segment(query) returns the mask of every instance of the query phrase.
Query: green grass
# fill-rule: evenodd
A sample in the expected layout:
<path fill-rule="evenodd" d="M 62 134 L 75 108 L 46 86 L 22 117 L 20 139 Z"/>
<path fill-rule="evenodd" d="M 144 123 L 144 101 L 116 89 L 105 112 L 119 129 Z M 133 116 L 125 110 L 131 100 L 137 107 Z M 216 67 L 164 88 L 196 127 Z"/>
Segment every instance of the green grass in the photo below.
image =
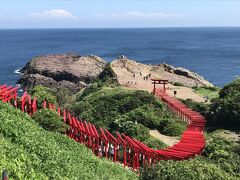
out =
<path fill-rule="evenodd" d="M 178 117 L 171 113 L 165 105 L 153 95 L 145 91 L 129 90 L 121 88 L 117 88 L 101 87 L 103 88 L 91 92 L 84 95 L 80 94 L 81 98 L 77 98 L 78 102 L 73 105 L 71 109 L 75 115 L 82 119 L 89 121 L 95 124 L 99 127 L 102 127 L 110 129 L 113 131 L 122 131 L 124 128 L 126 131 L 127 124 L 132 126 L 127 126 L 132 129 L 140 127 L 135 126 L 136 123 L 143 125 L 148 128 L 152 129 L 157 129 L 166 135 L 170 135 L 175 136 L 180 135 L 186 126 L 180 122 Z M 175 124 L 179 125 L 179 128 L 175 128 L 169 127 L 166 132 L 163 127 L 161 122 L 168 122 L 164 124 L 169 124 L 169 126 L 172 121 Z M 131 122 L 135 124 L 131 125 Z"/>
<path fill-rule="evenodd" d="M 198 88 L 194 88 L 194 92 L 202 96 L 206 96 L 211 100 L 215 98 L 218 98 L 219 94 L 218 94 L 220 90 L 219 88 L 214 89 L 212 90 L 208 88 L 200 87 L 196 87 Z"/>
<path fill-rule="evenodd" d="M 42 180 L 49 179 L 73 180 L 86 179 L 137 179 L 137 175 L 126 169 L 105 159 L 100 159 L 93 154 L 89 149 L 82 145 L 61 134 L 47 131 L 42 128 L 32 119 L 27 115 L 14 108 L 0 102 L 0 145 L 1 149 L 0 158 L 0 170 L 7 169 L 10 179 L 18 180 L 25 179 L 38 179 Z"/>

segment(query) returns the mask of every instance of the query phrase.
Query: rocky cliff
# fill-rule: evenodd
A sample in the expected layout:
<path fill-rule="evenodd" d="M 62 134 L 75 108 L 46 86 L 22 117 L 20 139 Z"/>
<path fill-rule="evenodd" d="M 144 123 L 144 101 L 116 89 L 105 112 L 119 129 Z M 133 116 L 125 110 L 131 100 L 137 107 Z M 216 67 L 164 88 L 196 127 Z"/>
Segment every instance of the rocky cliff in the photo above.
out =
<path fill-rule="evenodd" d="M 123 56 L 111 62 L 111 64 L 112 68 L 119 77 L 122 76 L 127 76 L 127 74 L 131 75 L 135 74 L 139 74 L 140 72 L 144 75 L 148 75 L 151 74 L 151 78 L 156 78 L 165 79 L 169 80 L 169 82 L 181 84 L 188 87 L 200 86 L 211 87 L 214 85 L 212 84 L 196 73 L 192 72 L 189 70 L 184 68 L 178 67 L 178 68 L 167 64 L 151 65 L 142 64 L 135 61 L 129 59 L 124 56 Z"/>
<path fill-rule="evenodd" d="M 53 55 L 39 56 L 32 59 L 20 72 L 22 73 L 21 78 L 18 82 L 23 87 L 28 89 L 36 85 L 41 85 L 46 86 L 52 88 L 65 87 L 69 89 L 73 92 L 77 92 L 91 82 L 103 71 L 107 64 L 104 60 L 97 56 L 92 55 L 88 56 L 82 56 L 75 54 L 59 54 L 57 55 Z M 214 86 L 207 81 L 201 76 L 195 73 L 183 68 L 177 68 L 167 64 L 151 65 L 142 64 L 137 62 L 133 60 L 129 60 L 126 56 L 122 56 L 117 59 L 112 61 L 110 65 L 118 77 L 118 81 L 123 81 L 119 83 L 124 85 L 133 74 L 139 74 L 140 72 L 144 75 L 151 74 L 151 78 L 156 78 L 167 79 L 173 83 L 180 83 L 185 86 L 189 87 L 198 86 L 204 86 L 209 87 Z"/>
<path fill-rule="evenodd" d="M 29 62 L 21 71 L 21 78 L 18 82 L 23 87 L 28 89 L 36 85 L 41 85 L 53 88 L 61 87 L 65 87 L 69 89 L 74 92 L 77 92 L 87 84 L 92 82 L 103 70 L 107 64 L 104 60 L 99 57 L 91 55 L 89 56 L 82 56 L 75 54 L 60 54 L 56 55 L 52 55 L 40 56 L 36 57 Z"/>

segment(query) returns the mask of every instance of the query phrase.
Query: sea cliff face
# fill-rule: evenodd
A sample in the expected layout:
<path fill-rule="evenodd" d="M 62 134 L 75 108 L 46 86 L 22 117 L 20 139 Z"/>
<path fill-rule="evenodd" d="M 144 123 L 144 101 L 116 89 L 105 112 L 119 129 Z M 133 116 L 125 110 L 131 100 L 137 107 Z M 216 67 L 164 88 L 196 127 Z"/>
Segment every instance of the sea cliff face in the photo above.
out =
<path fill-rule="evenodd" d="M 82 56 L 75 54 L 58 54 L 54 55 L 39 56 L 34 58 L 21 69 L 21 79 L 16 83 L 20 84 L 24 88 L 28 89 L 37 85 L 41 85 L 52 88 L 64 87 L 69 89 L 73 92 L 77 92 L 91 82 L 103 71 L 107 64 L 107 62 L 97 56 L 92 55 L 86 56 Z M 155 78 L 167 79 L 172 83 L 176 82 L 180 83 L 185 86 L 191 87 L 196 86 L 204 86 L 208 87 L 213 85 L 207 81 L 201 76 L 195 73 L 183 68 L 177 68 L 167 64 L 151 65 L 142 64 L 137 62 L 133 60 L 130 60 L 124 56 L 117 59 L 112 61 L 110 65 L 117 76 L 123 76 L 126 74 L 132 75 L 131 74 L 142 72 L 144 74 L 150 74 Z"/>

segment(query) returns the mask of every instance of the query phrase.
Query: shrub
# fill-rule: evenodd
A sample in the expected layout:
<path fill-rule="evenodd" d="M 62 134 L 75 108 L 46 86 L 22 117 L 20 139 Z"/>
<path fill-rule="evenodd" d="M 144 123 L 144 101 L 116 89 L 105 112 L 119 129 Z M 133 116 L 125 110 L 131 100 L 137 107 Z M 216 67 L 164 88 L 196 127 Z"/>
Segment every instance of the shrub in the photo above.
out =
<path fill-rule="evenodd" d="M 196 157 L 192 159 L 181 161 L 161 161 L 155 166 L 147 166 L 142 168 L 140 172 L 140 179 L 145 180 L 152 179 L 156 180 L 160 179 L 167 180 L 187 180 L 196 179 L 207 180 L 216 179 L 220 180 L 231 179 L 240 179 L 240 171 L 239 167 L 240 163 L 240 156 L 236 152 L 236 150 L 239 145 L 219 137 L 213 137 L 213 139 L 208 142 L 204 153 L 206 157 L 200 156 Z"/>
<path fill-rule="evenodd" d="M 57 99 L 55 95 L 54 94 L 55 92 L 51 89 L 43 86 L 37 85 L 39 86 L 35 86 L 30 92 L 30 93 L 33 97 L 37 97 L 37 102 L 38 108 L 42 108 L 43 106 L 43 102 L 46 101 L 49 103 L 54 103 L 54 105 L 57 101 Z"/>
<path fill-rule="evenodd" d="M 173 85 L 176 86 L 184 86 L 182 83 L 178 82 L 174 82 Z"/>
<path fill-rule="evenodd" d="M 126 122 L 136 122 L 143 125 L 148 128 L 157 128 L 161 120 L 167 118 L 172 118 L 176 123 L 180 123 L 175 120 L 176 116 L 172 114 L 162 102 L 157 99 L 151 94 L 145 91 L 126 90 L 121 88 L 102 88 L 102 89 L 83 97 L 80 101 L 74 104 L 71 108 L 75 115 L 82 119 L 87 120 L 101 127 L 105 128 L 109 128 L 113 131 L 117 131 L 119 124 L 115 124 L 114 122 L 119 119 L 121 120 L 121 123 Z"/>
<path fill-rule="evenodd" d="M 117 82 L 117 77 L 116 73 L 112 70 L 111 65 L 109 62 L 106 67 L 104 69 L 95 80 L 94 82 L 98 83 L 101 87 L 103 86 L 114 87 L 119 85 L 118 80 Z"/>
<path fill-rule="evenodd" d="M 75 103 L 75 97 L 69 89 L 65 88 L 57 88 L 56 93 L 55 92 L 57 103 L 61 105 L 62 108 L 68 108 L 71 104 Z"/>
<path fill-rule="evenodd" d="M 177 122 L 171 119 L 165 119 L 161 121 L 159 126 L 158 129 L 160 132 L 166 135 L 173 136 L 178 136 L 182 134 L 185 129 L 185 124 L 184 126 L 183 122 Z"/>
<path fill-rule="evenodd" d="M 68 127 L 63 121 L 61 117 L 59 117 L 57 113 L 51 110 L 47 109 L 43 109 L 34 114 L 32 118 L 37 122 L 38 122 L 40 126 L 41 126 L 45 129 L 49 131 L 59 132 L 61 133 L 65 133 L 67 131 Z"/>
<path fill-rule="evenodd" d="M 210 106 L 210 104 L 201 103 L 197 102 L 194 102 L 190 100 L 186 100 L 180 99 L 181 103 L 182 102 L 190 108 L 194 110 L 195 111 L 199 112 L 199 113 L 207 118 L 208 118 L 209 114 Z"/>
<path fill-rule="evenodd" d="M 120 132 L 125 133 L 127 135 L 137 139 L 141 141 L 143 141 L 149 138 L 150 136 L 149 131 L 150 130 L 141 124 L 136 123 L 131 121 L 118 120 L 114 122 L 115 126 L 115 130 L 116 130 Z M 112 125 L 111 127 L 113 127 Z"/>
<path fill-rule="evenodd" d="M 240 79 L 237 79 L 235 80 L 229 84 L 225 86 L 220 90 L 219 94 L 219 98 L 223 98 L 229 96 L 230 96 L 230 97 L 240 93 Z"/>
<path fill-rule="evenodd" d="M 219 98 L 214 100 L 210 110 L 211 114 L 211 120 L 210 124 L 212 124 L 216 126 L 219 126 L 238 127 L 240 126 L 240 79 L 237 79 L 231 83 L 223 87 L 223 88 L 219 93 Z"/>
<path fill-rule="evenodd" d="M 227 173 L 223 170 L 219 168 L 219 166 L 212 163 L 210 163 L 201 158 L 194 158 L 196 159 L 192 159 L 183 161 L 162 161 L 158 164 L 155 166 L 149 166 L 141 169 L 141 173 L 140 178 L 142 180 L 150 180 L 148 179 L 155 180 L 189 180 L 194 179 L 209 180 L 216 179 L 220 180 L 233 179 L 233 175 Z"/>
<path fill-rule="evenodd" d="M 152 137 L 148 137 L 150 138 L 144 140 L 143 143 L 147 145 L 149 147 L 155 149 L 162 149 L 167 147 L 167 145 L 158 139 L 154 137 L 150 136 Z"/>

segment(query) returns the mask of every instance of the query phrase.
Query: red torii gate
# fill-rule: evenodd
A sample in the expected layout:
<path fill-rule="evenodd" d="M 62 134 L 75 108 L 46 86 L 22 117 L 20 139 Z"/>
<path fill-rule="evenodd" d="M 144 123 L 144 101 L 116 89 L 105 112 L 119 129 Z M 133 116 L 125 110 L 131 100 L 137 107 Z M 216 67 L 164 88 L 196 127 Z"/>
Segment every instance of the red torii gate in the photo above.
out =
<path fill-rule="evenodd" d="M 3 85 L 1 85 L 0 88 L 0 100 L 2 100 L 4 102 L 10 102 L 13 98 L 14 102 L 14 106 L 17 106 L 17 91 L 19 88 L 20 87 L 16 87 L 8 86 L 8 88 L 6 84 Z"/>
<path fill-rule="evenodd" d="M 166 84 L 168 84 L 168 80 L 160 79 L 151 79 L 152 83 L 153 84 L 154 84 L 153 94 L 155 95 L 156 91 L 156 84 L 163 84 L 163 89 L 165 93 L 166 89 Z"/>
<path fill-rule="evenodd" d="M 105 155 L 107 159 L 109 150 L 108 146 L 110 142 L 114 144 L 114 162 L 116 162 L 119 156 L 118 155 L 119 149 L 116 148 L 121 144 L 123 148 L 123 161 L 124 166 L 128 165 L 134 169 L 138 169 L 141 165 L 146 163 L 150 164 L 154 164 L 158 161 L 163 160 L 181 160 L 193 157 L 201 153 L 205 145 L 205 141 L 203 132 L 206 121 L 202 115 L 193 111 L 178 100 L 166 94 L 166 88 L 167 80 L 153 79 L 154 89 L 155 95 L 163 101 L 170 109 L 184 120 L 188 122 L 187 130 L 182 135 L 181 140 L 176 144 L 170 147 L 160 150 L 155 150 L 150 148 L 145 144 L 126 135 L 122 134 L 122 136 L 116 132 L 116 138 L 108 131 L 101 128 L 98 131 L 94 125 L 89 122 L 80 121 L 67 111 L 63 109 L 62 111 L 59 106 L 54 106 L 56 104 L 44 102 L 43 104 L 43 108 L 47 108 L 57 112 L 59 116 L 63 116 L 64 122 L 70 126 L 70 128 L 67 134 L 68 136 L 78 142 L 84 143 L 96 153 L 94 154 L 100 155 L 100 146 L 105 144 Z M 30 115 L 37 111 L 37 98 L 31 99 L 31 96 L 25 92 L 22 97 L 19 106 L 23 112 L 27 112 Z M 0 94 L 1 100 L 8 102 L 16 97 L 14 93 L 15 90 L 12 86 L 0 85 Z M 164 90 L 156 89 L 155 84 L 164 84 Z M 131 153 L 126 150 L 132 150 Z"/>

